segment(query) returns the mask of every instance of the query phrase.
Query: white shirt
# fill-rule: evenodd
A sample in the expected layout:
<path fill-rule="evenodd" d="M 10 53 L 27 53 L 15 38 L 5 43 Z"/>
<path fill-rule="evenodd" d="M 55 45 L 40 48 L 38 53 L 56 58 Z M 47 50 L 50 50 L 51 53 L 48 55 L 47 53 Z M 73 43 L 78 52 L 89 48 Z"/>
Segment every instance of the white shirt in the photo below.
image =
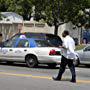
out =
<path fill-rule="evenodd" d="M 68 35 L 69 36 L 66 36 L 63 40 L 63 45 L 66 49 L 63 48 L 63 56 L 69 59 L 75 59 L 75 55 L 76 57 L 75 53 L 74 49 L 75 51 L 75 43 L 73 39 L 73 38 Z"/>

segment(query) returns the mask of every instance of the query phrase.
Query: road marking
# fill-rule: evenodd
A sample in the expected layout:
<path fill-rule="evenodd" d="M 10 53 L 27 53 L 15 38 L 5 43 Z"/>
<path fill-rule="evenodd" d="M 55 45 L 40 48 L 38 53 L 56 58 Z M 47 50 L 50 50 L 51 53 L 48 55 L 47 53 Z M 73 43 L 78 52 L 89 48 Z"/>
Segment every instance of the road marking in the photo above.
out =
<path fill-rule="evenodd" d="M 46 76 L 36 76 L 29 74 L 18 74 L 12 73 L 0 72 L 1 75 L 5 75 L 8 76 L 6 75 L 11 76 L 24 77 L 28 77 L 40 79 L 45 79 L 52 80 L 52 77 Z M 90 84 L 90 80 L 77 80 L 77 83 Z M 67 81 L 69 79 L 65 78 L 62 78 L 62 81 Z"/>
<path fill-rule="evenodd" d="M 10 73 L 0 72 L 0 74 L 5 75 L 11 76 L 15 76 L 26 77 L 38 78 L 45 79 L 52 79 L 52 77 L 44 76 L 34 76 L 30 74 L 18 74 Z"/>
<path fill-rule="evenodd" d="M 90 81 L 88 80 L 77 80 L 77 83 L 83 83 L 90 84 Z"/>

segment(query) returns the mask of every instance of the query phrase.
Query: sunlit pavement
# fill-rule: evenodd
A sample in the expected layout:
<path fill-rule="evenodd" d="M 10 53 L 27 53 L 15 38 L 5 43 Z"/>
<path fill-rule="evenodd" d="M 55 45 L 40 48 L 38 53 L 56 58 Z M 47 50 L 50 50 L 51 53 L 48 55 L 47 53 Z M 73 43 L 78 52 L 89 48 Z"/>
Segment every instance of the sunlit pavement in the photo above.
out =
<path fill-rule="evenodd" d="M 41 89 L 46 90 L 67 90 L 65 89 L 70 90 L 86 90 L 84 89 L 90 90 L 90 68 L 84 67 L 86 66 L 81 66 L 77 68 L 76 67 L 77 79 L 77 83 L 74 84 L 70 82 L 71 76 L 69 69 L 67 68 L 65 72 L 61 81 L 56 81 L 52 80 L 52 76 L 53 76 L 57 75 L 59 67 L 55 68 L 56 69 L 51 69 L 46 66 L 40 66 L 36 68 L 27 68 L 26 65 L 22 65 L 18 64 L 14 65 L 9 65 L 1 64 L 0 67 L 0 90 L 43 90 Z"/>

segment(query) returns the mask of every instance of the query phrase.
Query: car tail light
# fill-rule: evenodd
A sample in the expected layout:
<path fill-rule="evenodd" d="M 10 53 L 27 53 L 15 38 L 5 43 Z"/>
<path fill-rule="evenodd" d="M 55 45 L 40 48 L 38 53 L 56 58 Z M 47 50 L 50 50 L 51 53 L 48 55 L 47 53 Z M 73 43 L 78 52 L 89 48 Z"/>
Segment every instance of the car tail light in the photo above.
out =
<path fill-rule="evenodd" d="M 60 52 L 61 51 L 57 51 L 53 49 L 51 51 L 50 49 L 49 55 L 61 55 Z"/>
<path fill-rule="evenodd" d="M 56 55 L 56 51 L 54 50 L 50 50 L 49 55 Z"/>

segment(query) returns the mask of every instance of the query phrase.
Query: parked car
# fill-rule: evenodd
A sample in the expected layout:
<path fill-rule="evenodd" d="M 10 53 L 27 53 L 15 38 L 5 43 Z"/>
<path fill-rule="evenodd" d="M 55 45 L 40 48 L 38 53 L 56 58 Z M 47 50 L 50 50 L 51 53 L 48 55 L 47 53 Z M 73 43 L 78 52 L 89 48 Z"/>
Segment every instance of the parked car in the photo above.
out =
<path fill-rule="evenodd" d="M 90 45 L 86 45 L 83 49 L 79 50 L 76 51 L 77 55 L 76 53 L 77 59 L 77 66 L 80 64 L 90 65 Z"/>
<path fill-rule="evenodd" d="M 13 62 L 26 62 L 27 66 L 30 67 L 34 67 L 38 65 L 40 63 L 46 64 L 51 67 L 55 67 L 58 63 L 59 65 L 61 61 L 61 52 L 59 48 L 54 47 L 46 40 L 42 39 L 30 38 L 26 38 L 26 37 L 21 35 L 21 37 L 20 35 L 17 39 L 16 36 L 2 43 L 0 49 L 0 61 Z"/>

